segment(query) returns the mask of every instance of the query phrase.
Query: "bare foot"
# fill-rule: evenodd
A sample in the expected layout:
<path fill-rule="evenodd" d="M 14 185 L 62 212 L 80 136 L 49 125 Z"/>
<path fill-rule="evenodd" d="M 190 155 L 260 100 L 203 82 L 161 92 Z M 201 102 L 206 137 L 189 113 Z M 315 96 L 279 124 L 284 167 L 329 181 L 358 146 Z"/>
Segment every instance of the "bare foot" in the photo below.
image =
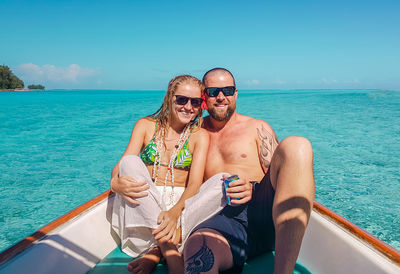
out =
<path fill-rule="evenodd" d="M 156 247 L 145 254 L 141 257 L 134 260 L 128 264 L 127 268 L 129 272 L 134 273 L 151 273 L 160 261 L 161 255 L 160 248 Z"/>

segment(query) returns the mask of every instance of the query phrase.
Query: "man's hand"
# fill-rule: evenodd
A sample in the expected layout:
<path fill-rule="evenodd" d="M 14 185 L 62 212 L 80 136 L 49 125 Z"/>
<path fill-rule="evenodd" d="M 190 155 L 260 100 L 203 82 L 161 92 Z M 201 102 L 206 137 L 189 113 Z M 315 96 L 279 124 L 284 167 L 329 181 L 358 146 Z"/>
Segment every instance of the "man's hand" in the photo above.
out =
<path fill-rule="evenodd" d="M 231 198 L 231 203 L 237 205 L 244 204 L 251 200 L 252 196 L 252 192 L 253 188 L 251 182 L 245 179 L 240 178 L 237 180 L 233 181 L 229 183 L 229 186 L 226 191 L 228 196 Z"/>
<path fill-rule="evenodd" d="M 156 241 L 166 242 L 172 239 L 174 235 L 177 228 L 177 223 L 179 216 L 172 208 L 168 211 L 162 211 L 158 217 L 158 224 L 160 224 L 160 226 L 152 232 Z"/>
<path fill-rule="evenodd" d="M 124 199 L 131 203 L 135 205 L 139 205 L 141 203 L 135 199 L 139 198 L 144 197 L 148 195 L 149 194 L 145 191 L 150 188 L 149 187 L 147 183 L 143 181 L 139 182 L 128 176 L 118 177 L 117 176 L 111 180 L 111 187 L 112 191 L 117 193 L 121 195 Z"/>

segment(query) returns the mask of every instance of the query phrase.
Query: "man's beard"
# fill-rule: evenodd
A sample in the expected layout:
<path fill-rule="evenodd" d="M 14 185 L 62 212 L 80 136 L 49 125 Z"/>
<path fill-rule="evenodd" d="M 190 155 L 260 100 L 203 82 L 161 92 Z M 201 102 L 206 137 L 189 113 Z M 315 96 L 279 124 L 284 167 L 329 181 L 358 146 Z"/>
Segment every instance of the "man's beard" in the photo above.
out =
<path fill-rule="evenodd" d="M 224 121 L 229 120 L 229 119 L 233 114 L 235 110 L 235 107 L 229 106 L 228 106 L 227 110 L 224 114 L 220 115 L 222 114 L 216 112 L 215 108 L 209 108 L 208 111 L 211 117 L 216 120 L 219 121 Z"/>

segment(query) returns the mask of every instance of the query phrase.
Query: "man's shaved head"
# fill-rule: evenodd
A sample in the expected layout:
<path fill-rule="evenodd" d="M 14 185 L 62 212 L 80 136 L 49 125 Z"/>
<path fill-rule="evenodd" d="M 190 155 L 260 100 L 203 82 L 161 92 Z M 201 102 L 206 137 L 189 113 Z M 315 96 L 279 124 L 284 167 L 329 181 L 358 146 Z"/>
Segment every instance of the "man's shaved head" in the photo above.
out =
<path fill-rule="evenodd" d="M 224 68 L 220 68 L 218 67 L 210 70 L 205 73 L 202 79 L 203 84 L 205 84 L 208 75 L 214 74 L 218 75 L 219 74 L 228 74 L 232 78 L 234 86 L 236 86 L 234 77 L 232 73 L 228 70 Z"/>

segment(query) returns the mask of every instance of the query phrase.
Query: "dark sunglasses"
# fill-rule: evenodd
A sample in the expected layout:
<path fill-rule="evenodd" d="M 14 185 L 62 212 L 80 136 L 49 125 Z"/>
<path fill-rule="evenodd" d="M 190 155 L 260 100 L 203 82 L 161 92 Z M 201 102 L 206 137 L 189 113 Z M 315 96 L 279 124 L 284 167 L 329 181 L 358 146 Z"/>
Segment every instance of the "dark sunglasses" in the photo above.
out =
<path fill-rule="evenodd" d="M 205 93 L 210 97 L 214 97 L 218 96 L 219 92 L 223 91 L 221 92 L 225 95 L 223 96 L 230 96 L 234 95 L 236 89 L 235 86 L 228 86 L 220 88 L 218 87 L 211 87 L 205 88 Z"/>
<path fill-rule="evenodd" d="M 201 105 L 203 101 L 203 98 L 193 98 L 180 95 L 175 95 L 176 99 L 176 104 L 181 105 L 186 105 L 190 99 L 190 101 L 191 105 L 195 108 L 199 108 Z"/>

